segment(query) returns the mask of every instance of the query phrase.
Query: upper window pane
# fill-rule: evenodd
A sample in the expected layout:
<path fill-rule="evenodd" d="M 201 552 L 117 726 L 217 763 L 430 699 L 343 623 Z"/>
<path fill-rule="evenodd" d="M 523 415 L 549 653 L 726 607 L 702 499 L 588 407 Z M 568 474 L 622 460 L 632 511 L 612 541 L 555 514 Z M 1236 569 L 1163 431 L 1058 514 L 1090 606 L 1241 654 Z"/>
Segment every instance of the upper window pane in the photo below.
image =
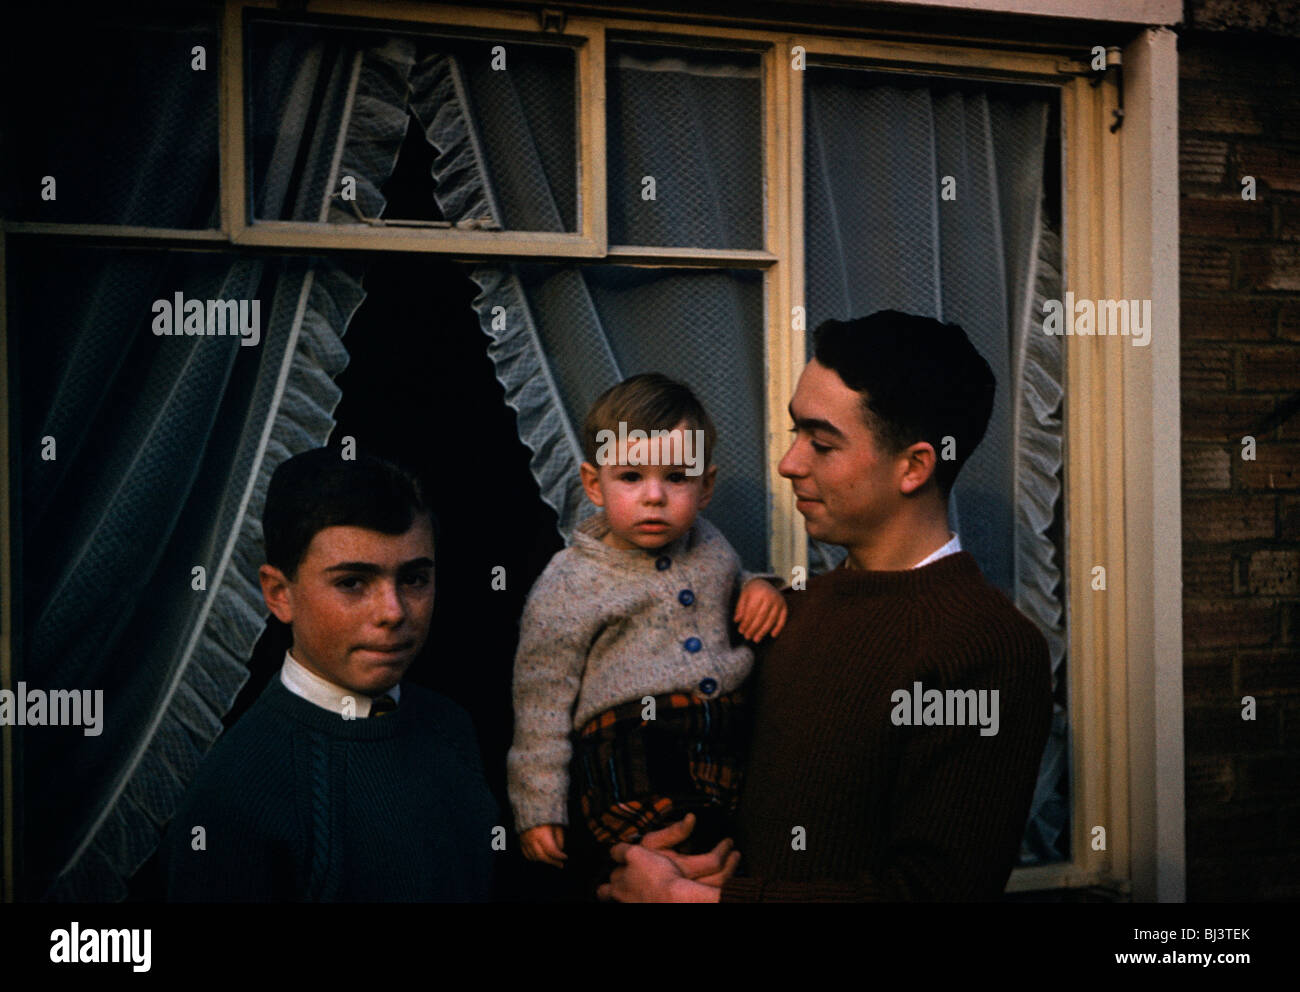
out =
<path fill-rule="evenodd" d="M 3 111 L 4 150 L 0 155 L 4 184 L 3 213 L 21 221 L 125 225 L 185 229 L 215 227 L 218 223 L 218 39 L 211 13 L 129 14 L 114 10 L 111 22 L 64 18 L 57 24 L 57 47 L 49 50 L 43 66 L 15 57 L 1 60 L 5 98 Z"/>
<path fill-rule="evenodd" d="M 763 243 L 761 68 L 758 55 L 612 43 L 607 50 L 608 162 L 608 236 L 611 244 L 761 250 Z"/>
<path fill-rule="evenodd" d="M 477 229 L 569 232 L 577 229 L 575 56 L 572 47 L 436 37 L 413 32 L 379 32 L 254 21 L 249 28 L 250 90 L 249 152 L 253 177 L 252 199 L 254 219 L 346 223 L 400 223 Z"/>

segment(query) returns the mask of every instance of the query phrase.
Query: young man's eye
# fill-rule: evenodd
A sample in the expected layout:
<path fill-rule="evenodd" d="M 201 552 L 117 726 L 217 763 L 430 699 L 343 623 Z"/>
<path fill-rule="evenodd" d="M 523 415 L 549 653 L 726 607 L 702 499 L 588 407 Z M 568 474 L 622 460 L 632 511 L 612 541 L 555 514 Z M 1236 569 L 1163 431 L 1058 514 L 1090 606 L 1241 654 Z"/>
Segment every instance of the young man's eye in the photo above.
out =
<path fill-rule="evenodd" d="M 832 446 L 826 445 L 818 442 L 810 438 L 810 444 L 814 451 L 819 454 L 824 454 L 833 450 Z M 787 430 L 793 434 L 798 434 L 800 430 L 798 426 L 792 426 Z"/>
<path fill-rule="evenodd" d="M 344 576 L 335 582 L 335 587 L 349 591 L 359 590 L 363 585 L 363 578 L 356 576 Z"/>
<path fill-rule="evenodd" d="M 429 572 L 416 572 L 408 574 L 404 578 L 404 582 L 408 585 L 419 588 L 429 586 L 431 579 Z"/>

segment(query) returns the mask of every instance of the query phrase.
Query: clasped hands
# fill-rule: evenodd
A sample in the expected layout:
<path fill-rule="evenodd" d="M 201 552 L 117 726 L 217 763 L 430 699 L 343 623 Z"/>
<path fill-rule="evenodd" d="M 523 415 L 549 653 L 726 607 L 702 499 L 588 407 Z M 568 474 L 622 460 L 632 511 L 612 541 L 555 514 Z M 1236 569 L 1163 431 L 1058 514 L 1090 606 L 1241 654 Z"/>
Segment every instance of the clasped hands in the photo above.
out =
<path fill-rule="evenodd" d="M 730 838 L 725 839 L 710 851 L 700 855 L 684 855 L 672 849 L 691 835 L 695 825 L 695 815 L 688 814 L 684 819 L 663 829 L 646 834 L 640 844 L 617 843 L 610 851 L 612 859 L 621 866 L 612 871 L 609 881 L 598 888 L 597 897 L 604 901 L 635 902 L 719 902 L 722 885 L 735 873 L 741 857 Z"/>

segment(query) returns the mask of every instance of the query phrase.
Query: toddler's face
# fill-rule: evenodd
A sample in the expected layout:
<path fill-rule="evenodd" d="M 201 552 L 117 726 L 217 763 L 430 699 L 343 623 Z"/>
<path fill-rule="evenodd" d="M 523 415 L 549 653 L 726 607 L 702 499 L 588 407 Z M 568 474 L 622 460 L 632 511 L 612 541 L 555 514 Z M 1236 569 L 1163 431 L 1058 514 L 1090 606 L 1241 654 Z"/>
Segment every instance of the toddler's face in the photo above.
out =
<path fill-rule="evenodd" d="M 624 550 L 655 550 L 681 537 L 692 525 L 698 512 L 710 502 L 717 469 L 711 465 L 700 474 L 688 475 L 682 458 L 685 424 L 680 424 L 671 433 L 660 438 L 629 442 L 618 445 L 616 464 L 595 466 L 585 462 L 581 468 L 583 485 L 591 501 L 605 510 L 610 529 L 604 540 L 608 545 Z"/>

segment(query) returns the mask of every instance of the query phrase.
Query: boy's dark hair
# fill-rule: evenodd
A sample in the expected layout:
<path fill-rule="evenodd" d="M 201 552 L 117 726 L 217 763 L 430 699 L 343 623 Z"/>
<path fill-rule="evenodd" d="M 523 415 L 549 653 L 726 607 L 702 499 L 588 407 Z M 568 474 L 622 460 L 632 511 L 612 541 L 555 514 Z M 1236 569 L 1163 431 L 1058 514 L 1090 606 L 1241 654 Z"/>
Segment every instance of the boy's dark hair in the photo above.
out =
<path fill-rule="evenodd" d="M 329 526 L 356 526 L 395 536 L 407 532 L 419 514 L 429 514 L 437 548 L 437 522 L 417 478 L 407 470 L 376 456 L 362 455 L 353 460 L 344 460 L 339 449 L 318 448 L 293 456 L 277 466 L 269 483 L 262 521 L 267 562 L 293 580 L 314 535 Z"/>
<path fill-rule="evenodd" d="M 706 410 L 688 386 L 659 373 L 644 373 L 629 378 L 609 388 L 593 403 L 584 420 L 582 434 L 585 461 L 595 465 L 599 448 L 598 434 L 603 430 L 618 432 L 618 423 L 625 422 L 629 430 L 671 430 L 684 421 L 689 430 L 704 430 L 703 465 L 711 465 L 714 445 L 716 441 L 716 429 Z"/>
<path fill-rule="evenodd" d="M 990 368 L 959 325 L 887 309 L 850 321 L 826 320 L 814 330 L 814 356 L 819 363 L 835 371 L 848 387 L 863 393 L 863 416 L 880 444 L 893 454 L 920 440 L 930 443 L 937 453 L 934 474 L 940 494 L 947 499 L 959 471 L 984 436 L 993 409 L 996 381 Z M 955 458 L 947 461 L 941 457 L 944 436 L 955 438 Z"/>

